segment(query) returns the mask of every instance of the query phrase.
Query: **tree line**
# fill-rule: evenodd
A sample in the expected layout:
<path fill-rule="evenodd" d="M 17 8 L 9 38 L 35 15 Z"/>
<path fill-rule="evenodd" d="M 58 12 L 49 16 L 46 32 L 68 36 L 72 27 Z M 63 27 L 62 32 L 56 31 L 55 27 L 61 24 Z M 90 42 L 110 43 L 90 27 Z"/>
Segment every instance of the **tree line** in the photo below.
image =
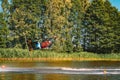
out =
<path fill-rule="evenodd" d="M 120 13 L 116 8 L 112 6 L 109 0 L 0 0 L 3 11 L 3 12 L 0 13 L 0 47 L 3 48 L 9 48 L 13 47 L 22 48 L 26 48 L 26 42 L 29 37 L 33 40 L 37 40 L 41 42 L 48 38 L 50 38 L 54 36 L 57 36 L 57 38 L 53 45 L 52 44 L 52 49 L 56 51 L 69 52 L 76 52 L 85 51 L 97 53 L 119 53 L 120 51 L 119 46 L 120 48 Z"/>

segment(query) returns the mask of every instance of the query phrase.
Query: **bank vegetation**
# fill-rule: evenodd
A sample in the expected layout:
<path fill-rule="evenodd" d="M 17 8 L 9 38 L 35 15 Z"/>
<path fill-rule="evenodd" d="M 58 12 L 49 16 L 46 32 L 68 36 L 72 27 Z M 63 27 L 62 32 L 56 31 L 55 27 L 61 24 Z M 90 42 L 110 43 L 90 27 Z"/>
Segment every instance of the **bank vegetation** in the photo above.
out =
<path fill-rule="evenodd" d="M 38 40 L 39 42 L 43 42 L 45 40 L 54 36 L 58 36 L 57 37 L 50 49 L 52 49 L 55 51 L 48 51 L 36 50 L 32 52 L 31 53 L 32 57 L 63 57 L 95 57 L 106 58 L 110 57 L 119 58 L 120 48 L 120 13 L 117 8 L 111 5 L 111 3 L 107 0 L 0 0 L 2 9 L 3 10 L 0 14 L 0 48 L 18 48 L 16 49 L 6 49 L 0 50 L 0 57 L 30 57 L 27 50 L 27 39 L 31 38 L 33 41 Z M 58 54 L 55 52 L 59 52 Z M 17 49 L 20 48 L 22 49 Z M 112 54 L 107 54 L 110 53 Z"/>
<path fill-rule="evenodd" d="M 87 52 L 77 52 L 71 53 L 67 54 L 69 53 L 56 52 L 51 50 L 47 51 L 49 50 L 35 50 L 31 52 L 30 52 L 26 49 L 19 49 L 13 48 L 15 49 L 11 48 L 13 49 L 0 49 L 0 61 L 60 61 L 58 60 L 62 61 L 66 61 L 64 60 L 68 61 L 72 61 L 76 60 L 81 61 L 100 61 L 98 60 L 105 61 L 120 61 L 120 53 L 104 54 L 99 54 Z"/>

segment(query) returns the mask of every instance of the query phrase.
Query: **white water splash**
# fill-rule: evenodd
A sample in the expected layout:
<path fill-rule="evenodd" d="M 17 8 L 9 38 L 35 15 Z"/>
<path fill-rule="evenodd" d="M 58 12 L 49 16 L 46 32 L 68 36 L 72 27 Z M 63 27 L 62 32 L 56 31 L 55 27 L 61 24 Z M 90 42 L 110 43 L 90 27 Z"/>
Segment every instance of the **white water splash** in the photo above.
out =
<path fill-rule="evenodd" d="M 26 68 L 12 67 L 8 67 L 4 68 L 0 68 L 0 72 L 5 72 L 20 73 L 32 73 L 30 74 L 35 73 L 42 73 L 40 74 L 44 73 L 49 74 L 53 73 L 58 74 L 85 74 L 83 75 L 88 74 L 92 75 L 92 74 L 96 75 L 100 75 L 104 74 L 102 75 L 109 74 L 120 74 L 120 68 L 114 68 L 116 69 L 112 68 L 105 69 L 103 68 L 94 68 L 96 69 L 92 68 L 76 68 L 62 67 L 40 67 L 30 68 Z"/>

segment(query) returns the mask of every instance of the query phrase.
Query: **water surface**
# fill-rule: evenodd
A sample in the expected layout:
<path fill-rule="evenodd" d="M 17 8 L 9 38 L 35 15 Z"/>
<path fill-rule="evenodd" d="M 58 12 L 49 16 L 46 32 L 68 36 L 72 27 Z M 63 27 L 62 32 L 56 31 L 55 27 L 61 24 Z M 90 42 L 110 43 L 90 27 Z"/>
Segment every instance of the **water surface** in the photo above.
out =
<path fill-rule="evenodd" d="M 120 80 L 120 66 L 119 61 L 46 61 L 44 62 L 1 62 L 0 65 L 1 65 L 0 72 L 0 80 Z M 4 68 L 2 67 L 3 65 L 5 66 Z"/>

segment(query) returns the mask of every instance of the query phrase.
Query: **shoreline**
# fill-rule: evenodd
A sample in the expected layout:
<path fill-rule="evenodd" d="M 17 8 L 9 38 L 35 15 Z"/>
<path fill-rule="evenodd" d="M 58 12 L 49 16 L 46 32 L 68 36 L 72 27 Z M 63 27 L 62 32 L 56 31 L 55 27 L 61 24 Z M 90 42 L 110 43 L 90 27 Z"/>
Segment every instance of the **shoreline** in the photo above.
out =
<path fill-rule="evenodd" d="M 10 62 L 8 61 L 13 62 L 34 62 L 47 61 L 49 62 L 54 61 L 120 61 L 120 59 L 110 59 L 96 58 L 0 58 L 0 62 L 5 62 L 3 61 L 8 62 L 6 61 Z"/>

